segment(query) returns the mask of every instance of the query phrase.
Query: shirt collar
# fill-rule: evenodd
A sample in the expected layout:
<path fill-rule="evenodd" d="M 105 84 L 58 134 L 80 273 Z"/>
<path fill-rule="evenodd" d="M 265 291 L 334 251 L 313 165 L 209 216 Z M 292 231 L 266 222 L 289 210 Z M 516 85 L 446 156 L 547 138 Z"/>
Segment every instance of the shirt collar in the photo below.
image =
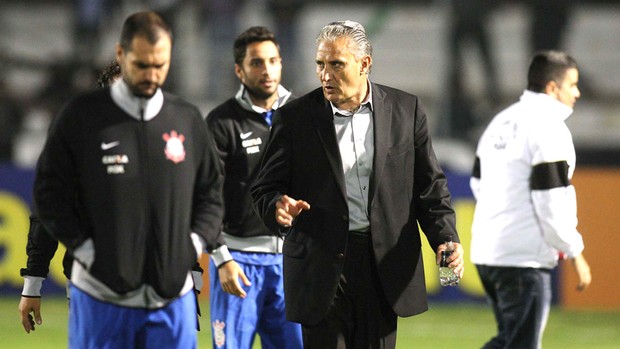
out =
<path fill-rule="evenodd" d="M 359 110 L 358 108 L 358 112 L 364 107 L 368 107 L 371 113 L 374 109 L 373 107 L 372 96 L 372 88 L 370 80 L 367 79 L 368 94 L 367 95 L 365 99 L 361 104 Z M 332 112 L 334 116 L 338 114 L 346 116 L 351 116 L 355 113 L 351 113 L 350 111 L 344 110 L 337 108 L 330 100 L 330 105 L 332 109 Z"/>
<path fill-rule="evenodd" d="M 550 114 L 552 115 L 556 115 L 564 121 L 573 113 L 573 108 L 544 93 L 539 93 L 528 90 L 525 90 L 519 100 L 525 101 L 529 101 L 538 105 Z"/>
<path fill-rule="evenodd" d="M 254 105 L 252 102 L 246 87 L 242 83 L 239 89 L 235 96 L 235 98 L 240 105 L 246 110 L 254 112 L 261 114 L 269 110 L 267 110 L 261 107 Z M 272 106 L 271 110 L 275 110 L 286 103 L 290 97 L 292 93 L 285 88 L 281 85 L 278 85 L 277 94 L 278 94 L 278 98 Z"/>
<path fill-rule="evenodd" d="M 155 94 L 150 98 L 143 98 L 135 96 L 131 91 L 124 79 L 117 79 L 111 86 L 111 96 L 116 105 L 132 117 L 138 120 L 142 119 L 140 112 L 142 109 L 144 114 L 144 121 L 148 121 L 154 118 L 159 113 L 162 108 L 164 99 L 162 89 L 158 88 Z"/>

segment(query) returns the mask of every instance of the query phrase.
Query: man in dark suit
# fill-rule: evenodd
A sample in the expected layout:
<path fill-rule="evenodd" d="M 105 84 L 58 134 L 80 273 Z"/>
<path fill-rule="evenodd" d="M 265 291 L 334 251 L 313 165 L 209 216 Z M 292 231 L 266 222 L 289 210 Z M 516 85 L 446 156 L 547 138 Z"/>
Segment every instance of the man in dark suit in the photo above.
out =
<path fill-rule="evenodd" d="M 317 39 L 316 70 L 322 87 L 276 110 L 271 134 L 258 177 L 252 191 L 256 207 L 267 225 L 286 236 L 284 247 L 284 278 L 287 319 L 303 324 L 304 348 L 395 348 L 397 317 L 414 315 L 427 310 L 426 294 L 418 223 L 438 256 L 445 247 L 443 243 L 449 234 L 457 247 L 448 261 L 461 278 L 463 271 L 463 248 L 459 243 L 446 180 L 433 151 L 425 114 L 421 108 L 417 97 L 395 89 L 370 82 L 368 78 L 372 63 L 372 49 L 363 27 L 355 21 L 333 22 L 323 28 Z"/>

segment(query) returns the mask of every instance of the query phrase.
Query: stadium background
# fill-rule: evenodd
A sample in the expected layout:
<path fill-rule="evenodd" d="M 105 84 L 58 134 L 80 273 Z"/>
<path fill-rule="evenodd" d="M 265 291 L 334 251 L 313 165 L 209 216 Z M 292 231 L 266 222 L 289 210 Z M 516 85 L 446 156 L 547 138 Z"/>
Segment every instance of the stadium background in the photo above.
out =
<path fill-rule="evenodd" d="M 374 47 L 373 81 L 397 87 L 420 96 L 428 111 L 438 156 L 448 172 L 461 237 L 467 248 L 474 202 L 467 184 L 476 136 L 494 112 L 517 99 L 523 89 L 530 50 L 528 40 L 532 15 L 529 1 L 497 1 L 486 22 L 501 92 L 494 101 L 485 92 L 487 82 L 479 53 L 470 41 L 464 43 L 464 88 L 459 92 L 471 99 L 472 123 L 463 137 L 454 126 L 446 105 L 447 93 L 451 87 L 446 73 L 450 67 L 448 40 L 449 0 L 430 1 L 299 1 L 303 9 L 296 20 L 297 44 L 290 56 L 297 57 L 294 63 L 285 60 L 284 84 L 300 95 L 318 86 L 313 73 L 314 38 L 320 28 L 331 20 L 352 19 L 365 24 Z M 18 298 L 22 283 L 18 268 L 25 266 L 25 250 L 34 166 L 50 119 L 66 99 L 88 80 L 80 78 L 86 73 L 71 59 L 75 44 L 72 40 L 72 1 L 4 0 L 0 7 L 0 140 L 12 142 L 11 154 L 0 162 L 0 295 Z M 574 182 L 578 195 L 579 227 L 586 241 L 586 255 L 592 267 L 594 282 L 585 294 L 574 292 L 576 282 L 571 269 L 562 264 L 555 275 L 555 302 L 566 309 L 595 309 L 620 311 L 620 294 L 617 290 L 620 271 L 615 265 L 615 246 L 620 229 L 615 222 L 620 192 L 620 5 L 617 1 L 576 1 L 561 46 L 580 62 L 582 77 L 582 98 L 568 122 L 574 137 L 578 155 Z M 236 88 L 207 93 L 221 82 L 208 74 L 209 60 L 222 54 L 229 64 L 220 68 L 232 74 L 231 51 L 214 52 L 204 33 L 209 29 L 199 15 L 202 1 L 179 1 L 175 13 L 174 90 L 199 106 L 205 113 L 234 93 Z M 438 284 L 432 251 L 426 247 L 427 283 L 432 299 L 438 302 L 466 302 L 483 305 L 483 294 L 473 268 L 470 264 L 460 287 L 442 289 Z M 101 68 L 111 59 L 122 19 L 135 10 L 147 8 L 144 1 L 126 0 L 106 16 L 106 22 L 101 26 L 102 39 L 98 46 L 97 64 Z M 252 25 L 275 26 L 267 11 L 265 0 L 247 1 L 238 9 L 243 29 Z M 43 292 L 47 294 L 62 294 L 64 287 L 60 258 L 56 258 Z M 12 107 L 19 110 L 22 118 L 14 120 L 6 117 Z"/>

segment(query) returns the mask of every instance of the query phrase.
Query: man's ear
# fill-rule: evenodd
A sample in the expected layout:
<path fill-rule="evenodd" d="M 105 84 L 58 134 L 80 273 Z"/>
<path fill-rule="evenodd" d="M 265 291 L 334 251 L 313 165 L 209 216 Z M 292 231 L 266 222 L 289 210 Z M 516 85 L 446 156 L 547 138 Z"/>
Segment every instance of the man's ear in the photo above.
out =
<path fill-rule="evenodd" d="M 366 55 L 361 60 L 361 74 L 369 74 L 372 61 L 372 59 L 370 56 Z"/>
<path fill-rule="evenodd" d="M 555 96 L 557 90 L 559 86 L 558 85 L 555 81 L 551 80 L 545 86 L 545 93 L 551 96 Z"/>
<path fill-rule="evenodd" d="M 241 80 L 242 80 L 244 76 L 241 67 L 240 68 L 239 64 L 235 64 L 234 68 L 235 72 L 235 75 Z"/>
<path fill-rule="evenodd" d="M 115 47 L 116 59 L 119 64 L 122 60 L 122 58 L 124 51 L 120 43 L 116 43 Z"/>

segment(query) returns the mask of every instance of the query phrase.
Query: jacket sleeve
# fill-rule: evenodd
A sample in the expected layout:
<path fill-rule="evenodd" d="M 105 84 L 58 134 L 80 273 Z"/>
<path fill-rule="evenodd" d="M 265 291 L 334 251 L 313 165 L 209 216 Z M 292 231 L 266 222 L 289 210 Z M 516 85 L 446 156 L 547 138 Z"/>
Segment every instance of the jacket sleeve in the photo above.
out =
<path fill-rule="evenodd" d="M 226 159 L 231 152 L 228 145 L 232 143 L 221 120 L 211 113 L 206 117 L 206 121 L 209 132 L 212 136 L 215 147 L 216 153 L 220 162 L 224 176 L 225 176 L 226 172 L 225 163 Z"/>
<path fill-rule="evenodd" d="M 577 230 L 577 209 L 575 188 L 570 181 L 573 170 L 570 164 L 574 164 L 574 148 L 571 137 L 564 125 L 549 127 L 543 127 L 539 128 L 545 132 L 534 132 L 530 142 L 530 148 L 533 154 L 532 170 L 530 180 L 531 197 L 543 234 L 545 241 L 558 250 L 567 254 L 570 259 L 582 253 L 584 247 L 583 238 Z"/>
<path fill-rule="evenodd" d="M 233 142 L 230 138 L 226 128 L 221 119 L 214 113 L 212 112 L 206 116 L 206 120 L 208 131 L 212 136 L 215 149 L 225 183 L 226 173 L 226 160 L 231 152 L 232 152 L 230 148 Z M 227 247 L 223 234 L 220 233 L 219 241 L 214 245 L 218 247 L 209 249 L 210 257 L 217 267 L 233 259 L 233 258 Z M 222 226 L 220 230 L 224 230 L 226 225 L 226 214 L 225 210 L 222 217 Z M 224 191 L 224 186 L 222 192 L 224 202 L 224 211 L 226 207 Z"/>
<path fill-rule="evenodd" d="M 272 231 L 277 232 L 284 233 L 283 227 L 278 224 L 275 218 L 275 204 L 287 191 L 290 173 L 290 164 L 291 152 L 289 146 L 290 142 L 289 138 L 293 133 L 287 130 L 280 109 L 275 111 L 270 135 L 270 139 L 265 151 L 259 170 L 256 181 L 252 187 L 252 196 L 256 210 L 266 226 Z"/>
<path fill-rule="evenodd" d="M 203 156 L 196 180 L 196 185 L 194 191 L 194 198 L 192 220 L 192 231 L 198 234 L 205 242 L 207 251 L 211 252 L 224 244 L 224 240 L 221 234 L 223 215 L 224 211 L 223 192 L 224 177 L 222 168 L 213 139 L 212 135 L 207 128 L 205 123 L 201 122 L 196 128 L 202 132 L 204 137 L 203 148 Z"/>
<path fill-rule="evenodd" d="M 425 112 L 421 108 L 418 101 L 415 110 L 414 142 L 415 150 L 415 161 L 414 176 L 415 190 L 414 197 L 418 223 L 427 237 L 430 245 L 435 252 L 438 246 L 444 242 L 446 236 L 450 235 L 453 242 L 460 242 L 455 225 L 456 220 L 454 211 L 451 204 L 451 198 L 448 188 L 447 179 L 437 159 L 433 149 Z"/>
<path fill-rule="evenodd" d="M 33 276 L 45 278 L 48 276 L 50 262 L 57 250 L 58 242 L 51 237 L 43 228 L 36 216 L 32 215 L 30 217 L 30 228 L 28 234 L 28 239 L 26 249 L 27 257 L 28 255 L 26 268 L 20 269 L 20 276 Z"/>
<path fill-rule="evenodd" d="M 75 155 L 73 151 L 74 147 L 79 147 L 76 137 L 80 136 L 76 118 L 71 119 L 72 111 L 78 109 L 70 104 L 54 121 L 50 128 L 46 143 L 39 159 L 37 166 L 34 187 L 34 195 L 35 211 L 41 223 L 47 232 L 54 238 L 62 243 L 71 251 L 82 244 L 88 237 L 86 232 L 81 223 L 77 209 L 78 193 L 78 186 Z"/>

